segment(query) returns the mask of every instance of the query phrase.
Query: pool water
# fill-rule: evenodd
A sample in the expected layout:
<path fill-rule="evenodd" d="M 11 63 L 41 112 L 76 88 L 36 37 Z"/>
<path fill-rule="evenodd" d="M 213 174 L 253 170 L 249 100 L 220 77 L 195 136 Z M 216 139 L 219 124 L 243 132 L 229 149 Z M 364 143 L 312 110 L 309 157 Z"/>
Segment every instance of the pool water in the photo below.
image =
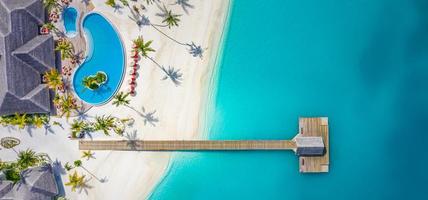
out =
<path fill-rule="evenodd" d="M 210 121 L 209 139 L 288 139 L 298 133 L 298 116 L 329 116 L 331 158 L 330 172 L 326 174 L 299 174 L 298 169 L 298 160 L 292 152 L 230 152 L 176 153 L 168 174 L 154 191 L 150 199 L 182 199 L 195 200 L 228 199 L 260 199 L 297 200 L 424 199 L 428 197 L 428 181 L 426 147 L 428 143 L 428 136 L 425 125 L 428 121 L 428 1 L 418 0 L 364 0 L 354 1 L 332 0 L 267 0 L 262 2 L 255 0 L 234 0 L 230 19 L 230 25 L 224 45 L 223 57 L 220 68 L 214 117 Z"/>
<path fill-rule="evenodd" d="M 124 73 L 125 61 L 123 45 L 119 35 L 109 21 L 101 15 L 97 13 L 91 13 L 86 16 L 83 21 L 83 27 L 87 42 L 88 42 L 88 49 L 85 61 L 79 67 L 76 71 L 73 78 L 73 86 L 76 93 L 80 99 L 89 104 L 94 105 L 100 105 L 105 103 L 111 99 L 117 91 L 120 86 Z M 109 80 L 97 90 L 90 90 L 85 88 L 82 84 L 84 77 L 90 76 L 96 74 L 98 71 L 106 73 Z"/>
<path fill-rule="evenodd" d="M 65 33 L 67 37 L 74 37 L 77 33 L 77 19 L 78 13 L 76 9 L 72 7 L 68 7 L 64 9 L 63 14 L 63 21 L 66 33 Z"/>

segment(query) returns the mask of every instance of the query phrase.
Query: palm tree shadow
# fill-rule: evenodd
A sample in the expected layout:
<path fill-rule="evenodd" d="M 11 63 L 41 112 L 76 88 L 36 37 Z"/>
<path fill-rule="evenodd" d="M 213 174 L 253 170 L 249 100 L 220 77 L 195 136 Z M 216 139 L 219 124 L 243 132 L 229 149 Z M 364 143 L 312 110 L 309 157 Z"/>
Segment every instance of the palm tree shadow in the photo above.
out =
<path fill-rule="evenodd" d="M 132 150 L 136 150 L 137 142 L 138 141 L 137 130 L 134 130 L 134 131 L 126 133 L 126 135 L 124 136 L 127 140 L 127 147 L 128 145 L 131 149 Z"/>
<path fill-rule="evenodd" d="M 161 79 L 164 80 L 170 79 L 173 82 L 175 86 L 180 86 L 183 80 L 183 75 L 180 71 L 180 69 L 176 69 L 173 67 L 169 66 L 167 69 L 162 66 L 162 70 L 165 74 L 165 76 Z"/>
<path fill-rule="evenodd" d="M 144 119 L 144 125 L 146 125 L 148 123 L 155 127 L 156 127 L 156 123 L 160 122 L 159 121 L 159 120 L 156 116 L 155 118 L 155 114 L 157 111 L 155 110 L 151 112 L 146 113 L 145 109 L 146 108 L 142 107 L 142 116 Z"/>
<path fill-rule="evenodd" d="M 82 51 L 78 51 L 80 52 L 74 53 L 73 58 L 73 59 L 77 61 L 77 64 L 80 64 L 81 62 L 85 57 L 84 56 L 84 52 Z"/>
<path fill-rule="evenodd" d="M 95 117 L 88 115 L 86 112 L 89 110 L 79 109 L 77 111 L 77 119 L 80 120 L 86 121 L 87 120 L 90 118 L 94 118 Z"/>
<path fill-rule="evenodd" d="M 84 182 L 79 189 L 79 193 L 81 193 L 83 190 L 87 196 L 88 194 L 88 190 L 93 188 L 94 187 L 88 184 L 88 182 L 93 178 L 88 178 L 90 179 L 85 179 Z"/>
<path fill-rule="evenodd" d="M 33 129 L 35 129 L 31 126 L 26 126 L 25 131 L 26 129 L 26 132 L 30 135 L 28 136 L 33 137 Z"/>
<path fill-rule="evenodd" d="M 116 4 L 113 8 L 115 13 L 116 12 L 119 14 L 123 14 L 123 13 L 122 9 L 125 7 L 118 5 L 120 4 Z"/>
<path fill-rule="evenodd" d="M 186 14 L 189 15 L 189 13 L 188 9 L 194 9 L 194 5 L 190 4 L 189 1 L 190 0 L 176 0 L 176 2 L 172 4 L 169 5 L 177 5 L 181 6 L 181 7 Z"/>
<path fill-rule="evenodd" d="M 108 182 L 108 178 L 106 177 L 104 177 L 99 180 L 100 183 L 104 183 Z"/>
<path fill-rule="evenodd" d="M 45 131 L 45 135 L 48 135 L 50 133 L 54 135 L 55 133 L 53 130 L 51 125 L 49 124 L 45 124 L 44 127 Z"/>
<path fill-rule="evenodd" d="M 188 52 L 194 57 L 200 57 L 198 58 L 203 59 L 203 55 L 204 51 L 208 48 L 203 48 L 199 45 L 197 45 L 193 42 L 190 44 L 185 44 L 189 46 Z"/>

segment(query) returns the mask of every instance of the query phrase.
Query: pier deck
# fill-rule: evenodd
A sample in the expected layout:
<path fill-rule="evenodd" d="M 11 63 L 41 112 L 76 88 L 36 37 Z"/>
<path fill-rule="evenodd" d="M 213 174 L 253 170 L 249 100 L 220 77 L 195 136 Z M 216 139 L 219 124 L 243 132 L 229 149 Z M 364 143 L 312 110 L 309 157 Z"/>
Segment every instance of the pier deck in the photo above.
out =
<path fill-rule="evenodd" d="M 299 171 L 302 173 L 328 172 L 329 168 L 329 155 L 328 118 L 299 118 L 299 133 L 291 140 L 100 140 L 96 141 L 86 140 L 79 140 L 79 150 L 105 150 L 128 151 L 231 151 L 236 150 L 240 151 L 261 150 L 291 150 L 295 151 L 306 148 L 310 152 L 314 151 L 311 146 L 298 146 L 296 143 L 296 138 L 301 137 L 321 137 L 322 141 L 319 139 L 321 145 L 324 145 L 324 149 L 319 149 L 317 150 L 320 156 L 299 156 Z"/>
<path fill-rule="evenodd" d="M 82 150 L 107 150 L 130 151 L 188 151 L 221 150 L 227 151 L 230 150 L 292 150 L 296 149 L 296 143 L 291 140 L 220 140 L 185 140 L 187 141 L 179 140 L 163 140 L 153 141 L 155 140 L 148 141 L 144 140 L 126 141 L 110 141 L 79 141 L 79 148 Z"/>
<path fill-rule="evenodd" d="M 313 136 L 322 137 L 325 148 L 325 153 L 323 156 L 311 157 L 299 157 L 299 171 L 303 173 L 310 173 L 329 172 L 329 137 L 328 122 L 328 118 L 324 117 L 322 118 L 299 118 L 299 136 L 304 137 L 311 137 Z"/>

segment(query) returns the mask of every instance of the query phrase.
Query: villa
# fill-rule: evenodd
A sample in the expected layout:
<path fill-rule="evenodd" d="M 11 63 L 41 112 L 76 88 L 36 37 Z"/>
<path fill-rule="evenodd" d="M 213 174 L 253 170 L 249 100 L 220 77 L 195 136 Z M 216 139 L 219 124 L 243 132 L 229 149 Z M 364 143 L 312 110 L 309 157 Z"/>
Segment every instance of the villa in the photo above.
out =
<path fill-rule="evenodd" d="M 57 184 L 53 172 L 52 166 L 48 164 L 42 166 L 28 169 L 21 172 L 21 176 L 26 178 L 25 179 L 15 184 L 10 181 L 5 181 L 0 178 L 0 200 L 26 199 L 48 200 L 52 199 L 59 194 Z"/>
<path fill-rule="evenodd" d="M 55 66 L 55 60 L 54 41 L 52 35 L 39 35 L 39 28 L 45 21 L 45 14 L 42 1 L 38 0 L 28 0 L 24 1 L 8 0 L 0 1 L 0 115 L 8 115 L 16 113 L 51 113 L 51 98 L 50 91 L 42 81 L 42 74 Z"/>

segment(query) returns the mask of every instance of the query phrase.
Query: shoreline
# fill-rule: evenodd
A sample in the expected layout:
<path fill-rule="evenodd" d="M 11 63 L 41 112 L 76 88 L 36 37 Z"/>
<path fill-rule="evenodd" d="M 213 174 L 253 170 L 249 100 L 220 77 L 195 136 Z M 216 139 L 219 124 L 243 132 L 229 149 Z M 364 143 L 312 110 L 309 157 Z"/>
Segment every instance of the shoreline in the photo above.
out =
<path fill-rule="evenodd" d="M 201 106 L 201 112 L 204 114 L 199 121 L 200 126 L 198 129 L 199 133 L 202 134 L 203 139 L 209 139 L 211 125 L 213 121 L 213 117 L 215 114 L 215 104 L 217 95 L 218 85 L 219 80 L 221 71 L 221 66 L 223 58 L 223 53 L 225 46 L 225 41 L 227 38 L 230 26 L 230 21 L 232 13 L 233 4 L 233 0 L 230 0 L 228 4 L 227 13 L 226 19 L 225 19 L 221 36 L 219 44 L 217 46 L 217 52 L 214 56 L 213 62 L 212 66 L 213 66 L 212 74 L 206 89 L 203 102 L 205 102 L 205 106 Z"/>
<path fill-rule="evenodd" d="M 213 112 L 215 108 L 215 102 L 217 91 L 217 87 L 219 76 L 220 70 L 221 72 L 220 66 L 222 61 L 225 42 L 228 32 L 230 23 L 230 19 L 232 12 L 233 0 L 229 0 L 227 4 L 227 14 L 223 22 L 223 26 L 222 31 L 220 35 L 220 39 L 215 48 L 214 47 L 215 51 L 212 51 L 209 57 L 210 59 L 210 63 L 207 67 L 211 68 L 211 74 L 207 76 L 209 77 L 208 84 L 206 84 L 206 88 L 202 90 L 204 94 L 202 96 L 202 101 L 200 111 L 201 114 L 198 122 L 199 126 L 197 131 L 202 139 L 209 139 L 209 128 L 212 120 Z M 174 166 L 174 160 L 179 158 L 175 154 L 180 152 L 177 152 L 169 158 L 168 166 L 163 175 L 155 186 L 148 195 L 146 199 L 150 199 L 153 195 L 156 190 L 160 189 L 159 186 L 166 181 L 167 178 L 172 175 L 171 172 Z"/>
<path fill-rule="evenodd" d="M 174 43 L 157 32 L 150 27 L 144 27 L 140 30 L 127 16 L 129 11 L 124 9 L 122 14 L 114 13 L 113 9 L 106 6 L 101 2 L 95 2 L 95 11 L 101 12 L 115 27 L 123 41 L 126 51 L 125 56 L 129 57 L 131 52 L 131 40 L 141 35 L 147 40 L 153 40 L 153 45 L 156 52 L 151 55 L 161 64 L 178 66 L 184 75 L 183 84 L 177 87 L 166 81 L 160 79 L 164 76 L 159 74 L 159 70 L 150 62 L 144 59 L 140 60 L 139 77 L 137 83 L 137 95 L 131 98 L 131 105 L 137 108 L 144 107 L 150 111 L 155 108 L 160 119 L 159 125 L 155 127 L 146 126 L 135 117 L 137 122 L 134 126 L 138 129 L 138 139 L 198 139 L 205 136 L 201 131 L 201 121 L 205 115 L 205 108 L 208 102 L 208 96 L 215 80 L 217 59 L 222 46 L 223 37 L 230 9 L 230 1 L 222 1 L 220 2 L 195 2 L 195 9 L 191 11 L 189 15 L 183 13 L 176 6 L 173 10 L 182 14 L 182 20 L 180 26 L 173 29 L 167 29 L 163 30 L 172 37 L 181 41 L 192 41 L 209 49 L 205 51 L 203 59 L 193 57 L 187 53 L 187 49 Z M 127 181 L 128 183 L 114 179 L 123 177 L 122 172 L 111 177 L 111 185 L 101 190 L 101 184 L 95 185 L 95 190 L 100 189 L 97 195 L 90 195 L 91 199 L 112 199 L 116 198 L 133 199 L 148 199 L 169 174 L 172 168 L 175 155 L 171 152 L 155 153 L 147 152 L 109 152 L 104 165 L 113 162 L 121 162 L 123 167 L 113 166 L 117 169 L 130 170 L 128 164 L 141 161 L 144 169 L 135 171 L 139 176 Z M 106 106 L 101 106 L 104 112 L 110 113 L 118 112 L 122 109 L 130 116 L 135 116 L 125 108 L 113 108 L 110 101 Z M 107 190 L 113 191 L 122 184 L 134 184 L 121 192 L 125 194 L 101 194 Z M 147 14 L 155 23 L 158 18 L 152 17 L 157 10 L 156 6 L 152 4 Z M 100 172 L 110 170 L 111 167 L 103 167 L 100 162 L 96 168 Z M 125 91 L 128 85 L 122 84 L 120 91 Z M 125 73 L 124 79 L 129 79 L 129 74 Z M 123 158 L 124 154 L 129 154 L 129 158 Z M 217 31 L 220 25 L 223 31 Z M 100 109 L 94 108 L 89 113 Z M 131 63 L 127 63 L 127 71 Z M 174 98 L 174 102 L 167 101 Z"/>

